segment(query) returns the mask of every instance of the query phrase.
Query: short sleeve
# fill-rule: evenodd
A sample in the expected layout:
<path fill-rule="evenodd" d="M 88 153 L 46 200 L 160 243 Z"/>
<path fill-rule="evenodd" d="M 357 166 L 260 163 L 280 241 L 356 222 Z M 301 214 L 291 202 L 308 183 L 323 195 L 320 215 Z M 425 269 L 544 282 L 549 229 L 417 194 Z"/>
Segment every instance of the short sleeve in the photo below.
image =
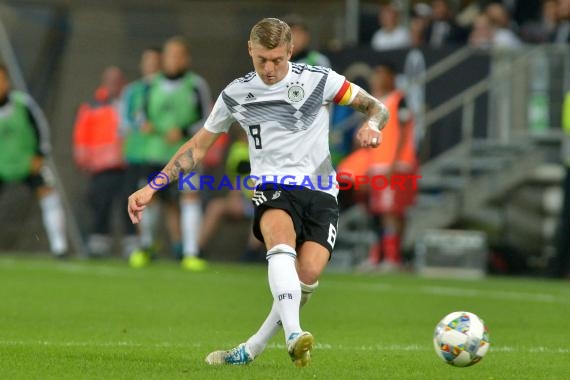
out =
<path fill-rule="evenodd" d="M 344 105 L 350 104 L 356 95 L 356 91 L 354 90 L 354 86 L 343 76 L 331 69 L 329 72 L 325 86 L 324 95 L 324 99 L 326 103 L 334 102 L 335 104 Z"/>
<path fill-rule="evenodd" d="M 232 123 L 236 121 L 229 110 L 224 101 L 221 94 L 220 94 L 215 103 L 213 108 L 204 125 L 205 129 L 213 133 L 224 133 L 228 131 Z"/>

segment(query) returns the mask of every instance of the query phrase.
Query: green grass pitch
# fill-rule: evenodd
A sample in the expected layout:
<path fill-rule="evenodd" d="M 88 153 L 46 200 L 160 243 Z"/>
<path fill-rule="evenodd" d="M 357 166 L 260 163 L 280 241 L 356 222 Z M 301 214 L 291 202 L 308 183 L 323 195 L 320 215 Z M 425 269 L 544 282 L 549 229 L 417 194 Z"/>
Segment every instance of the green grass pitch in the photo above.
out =
<path fill-rule="evenodd" d="M 245 340 L 258 326 L 269 310 L 270 302 L 265 266 L 212 265 L 208 271 L 196 274 L 184 272 L 172 263 L 163 262 L 141 270 L 131 269 L 122 262 L 53 261 L 46 258 L 25 258 L 3 255 L 0 259 L 0 379 L 398 379 L 570 379 L 570 283 L 543 280 L 495 278 L 473 281 L 423 279 L 408 275 L 370 276 L 326 273 L 321 280 L 321 285 L 302 314 L 302 326 L 314 334 L 317 342 L 310 368 L 297 369 L 292 365 L 284 348 L 283 335 L 276 336 L 266 351 L 250 365 L 241 367 L 208 367 L 203 359 L 210 350 L 230 347 Z M 480 364 L 468 368 L 455 368 L 441 362 L 432 349 L 432 332 L 438 320 L 450 311 L 467 310 L 479 315 L 487 322 L 492 342 L 490 351 Z"/>

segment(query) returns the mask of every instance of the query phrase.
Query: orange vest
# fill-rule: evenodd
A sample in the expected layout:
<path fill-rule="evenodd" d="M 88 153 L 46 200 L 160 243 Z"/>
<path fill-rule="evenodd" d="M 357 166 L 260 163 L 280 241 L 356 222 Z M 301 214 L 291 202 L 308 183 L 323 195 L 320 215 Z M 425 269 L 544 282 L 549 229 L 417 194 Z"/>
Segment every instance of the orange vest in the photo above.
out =
<path fill-rule="evenodd" d="M 105 170 L 121 168 L 125 165 L 123 158 L 122 145 L 122 140 L 119 130 L 119 117 L 115 108 L 112 104 L 106 103 L 93 105 L 89 104 L 84 104 L 80 107 L 75 125 L 73 142 L 74 148 L 74 159 L 79 168 L 92 173 L 96 173 Z"/>
<path fill-rule="evenodd" d="M 383 163 L 390 164 L 395 161 L 398 163 L 404 163 L 414 168 L 416 164 L 416 159 L 415 148 L 413 139 L 414 135 L 413 126 L 413 122 L 411 119 L 403 126 L 400 125 L 398 114 L 398 106 L 405 95 L 400 91 L 396 90 L 390 93 L 383 102 L 388 109 L 390 116 L 388 123 L 382 131 L 382 143 L 378 149 L 370 149 L 371 163 Z M 405 138 L 399 157 L 395 157 L 400 138 Z"/>
<path fill-rule="evenodd" d="M 343 160 L 339 165 L 337 172 L 348 172 L 354 175 L 366 175 L 370 167 L 375 164 L 381 164 L 390 165 L 395 161 L 411 168 L 415 168 L 417 164 L 414 140 L 413 120 L 408 121 L 404 127 L 400 126 L 398 114 L 398 105 L 404 96 L 401 91 L 395 90 L 390 93 L 383 102 L 388 109 L 390 116 L 389 121 L 382 131 L 382 142 L 378 148 L 359 148 Z M 402 131 L 405 131 L 404 141 L 399 156 L 396 161 L 396 153 L 398 146 L 399 140 L 402 136 Z"/>

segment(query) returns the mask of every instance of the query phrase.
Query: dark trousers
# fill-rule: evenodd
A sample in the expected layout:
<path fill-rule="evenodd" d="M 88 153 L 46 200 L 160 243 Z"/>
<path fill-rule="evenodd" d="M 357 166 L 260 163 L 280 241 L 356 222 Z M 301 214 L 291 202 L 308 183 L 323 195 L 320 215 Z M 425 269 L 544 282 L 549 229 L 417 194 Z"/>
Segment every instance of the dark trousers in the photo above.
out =
<path fill-rule="evenodd" d="M 111 232 L 111 223 L 112 211 L 116 206 L 120 211 L 120 219 L 124 226 L 124 233 L 128 235 L 135 234 L 136 230 L 134 226 L 131 222 L 127 212 L 127 198 L 125 182 L 125 170 L 121 169 L 113 169 L 94 174 L 91 178 L 88 191 L 88 199 L 92 211 L 93 225 L 93 234 L 109 235 Z"/>

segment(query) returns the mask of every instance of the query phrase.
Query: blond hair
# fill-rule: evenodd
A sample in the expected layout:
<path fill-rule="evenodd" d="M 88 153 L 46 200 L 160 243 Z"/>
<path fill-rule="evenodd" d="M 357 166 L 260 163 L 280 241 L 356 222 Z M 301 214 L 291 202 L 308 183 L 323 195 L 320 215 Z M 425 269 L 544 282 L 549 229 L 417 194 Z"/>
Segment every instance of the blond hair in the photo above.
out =
<path fill-rule="evenodd" d="M 264 18 L 255 24 L 251 30 L 250 35 L 250 40 L 252 43 L 256 43 L 268 49 L 273 49 L 284 44 L 291 45 L 291 40 L 292 40 L 290 27 L 282 20 L 275 18 Z"/>

